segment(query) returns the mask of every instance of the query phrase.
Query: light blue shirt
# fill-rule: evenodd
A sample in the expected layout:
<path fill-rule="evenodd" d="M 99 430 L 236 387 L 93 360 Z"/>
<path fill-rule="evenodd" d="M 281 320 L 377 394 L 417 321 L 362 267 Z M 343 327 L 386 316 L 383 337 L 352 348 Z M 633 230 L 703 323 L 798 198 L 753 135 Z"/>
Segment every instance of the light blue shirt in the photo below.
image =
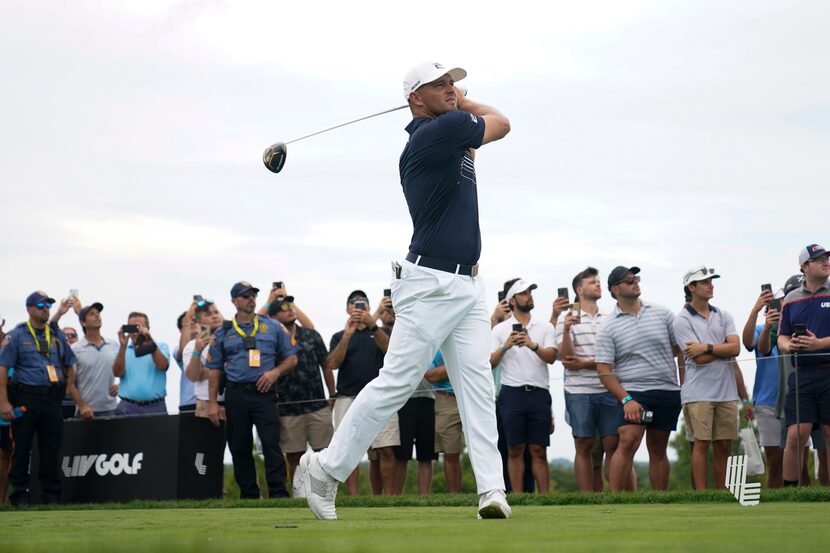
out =
<path fill-rule="evenodd" d="M 195 389 L 194 388 L 195 384 L 186 377 L 183 362 L 179 360 L 180 357 L 177 345 L 173 353 L 173 357 L 181 373 L 180 376 L 180 394 L 179 406 L 191 405 L 195 405 L 196 401 Z"/>
<path fill-rule="evenodd" d="M 152 354 L 136 358 L 134 346 L 131 341 L 125 353 L 125 374 L 120 378 L 119 391 L 119 396 L 134 401 L 148 401 L 166 397 L 166 371 L 158 370 L 154 364 Z M 158 349 L 169 359 L 169 350 L 167 345 L 163 343 L 157 343 Z"/>
<path fill-rule="evenodd" d="M 447 379 L 442 381 L 432 384 L 433 389 L 446 392 L 453 392 L 453 388 L 449 379 Z M 439 350 L 436 354 L 434 359 L 429 368 L 432 369 L 445 364 L 443 357 Z"/>

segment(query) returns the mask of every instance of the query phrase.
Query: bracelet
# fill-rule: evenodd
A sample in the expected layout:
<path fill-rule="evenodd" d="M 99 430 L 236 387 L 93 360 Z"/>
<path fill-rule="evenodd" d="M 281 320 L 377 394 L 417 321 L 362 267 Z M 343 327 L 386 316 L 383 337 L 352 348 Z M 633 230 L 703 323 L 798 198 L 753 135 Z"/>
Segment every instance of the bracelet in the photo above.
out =
<path fill-rule="evenodd" d="M 624 405 L 628 402 L 633 400 L 633 399 L 631 395 L 627 395 L 626 397 L 621 400 L 622 405 Z"/>
<path fill-rule="evenodd" d="M 502 345 L 503 346 L 499 346 L 501 347 L 499 348 L 502 354 L 506 353 L 507 349 Z"/>
<path fill-rule="evenodd" d="M 268 308 L 269 310 L 271 305 L 270 302 L 266 302 L 264 306 L 264 309 L 268 310 Z"/>
<path fill-rule="evenodd" d="M 194 350 L 193 355 L 194 356 L 198 358 L 202 355 L 201 354 L 199 351 Z"/>
<path fill-rule="evenodd" d="M 751 404 L 751 400 L 749 399 L 744 399 L 742 400 L 743 404 L 747 405 Z"/>

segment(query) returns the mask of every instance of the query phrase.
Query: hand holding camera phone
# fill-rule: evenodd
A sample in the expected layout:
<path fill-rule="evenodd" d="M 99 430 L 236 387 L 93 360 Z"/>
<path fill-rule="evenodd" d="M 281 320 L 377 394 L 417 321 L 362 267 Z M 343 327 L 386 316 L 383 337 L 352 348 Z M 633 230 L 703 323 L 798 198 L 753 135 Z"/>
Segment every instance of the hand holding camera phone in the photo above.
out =
<path fill-rule="evenodd" d="M 642 411 L 641 412 L 641 424 L 645 424 L 653 422 L 653 419 L 654 415 L 653 411 L 648 410 L 644 410 Z"/>
<path fill-rule="evenodd" d="M 557 295 L 559 298 L 563 298 L 567 300 L 569 300 L 569 295 L 568 288 L 564 287 L 562 288 L 558 288 Z"/>
<path fill-rule="evenodd" d="M 121 332 L 124 334 L 135 334 L 139 332 L 139 326 L 135 324 L 126 324 L 121 326 Z"/>
<path fill-rule="evenodd" d="M 772 288 L 771 284 L 767 283 L 768 284 L 762 284 L 761 286 L 761 290 L 762 294 L 767 292 L 772 293 Z"/>

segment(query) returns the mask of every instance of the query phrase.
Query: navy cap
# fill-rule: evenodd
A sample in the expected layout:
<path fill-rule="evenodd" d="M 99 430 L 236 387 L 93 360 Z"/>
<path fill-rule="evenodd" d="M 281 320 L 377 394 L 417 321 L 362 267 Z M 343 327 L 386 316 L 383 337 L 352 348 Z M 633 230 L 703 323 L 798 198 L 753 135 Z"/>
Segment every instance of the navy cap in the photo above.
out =
<path fill-rule="evenodd" d="M 359 290 L 355 290 L 350 293 L 347 299 L 347 303 L 351 302 L 352 299 L 357 297 L 361 297 L 368 300 L 368 298 L 365 292 L 361 290 L 357 289 Z"/>
<path fill-rule="evenodd" d="M 626 274 L 630 272 L 635 275 L 640 272 L 640 268 L 635 266 L 630 267 L 618 266 L 611 271 L 608 277 L 608 285 L 609 289 L 614 286 L 618 285 L 622 281 Z"/>
<path fill-rule="evenodd" d="M 56 300 L 48 296 L 49 295 L 42 291 L 36 291 L 29 295 L 26 300 L 26 307 L 30 307 L 42 302 L 56 303 Z"/>
<path fill-rule="evenodd" d="M 294 301 L 294 297 L 289 295 L 284 297 L 279 297 L 270 305 L 269 310 L 269 315 L 273 317 L 280 311 L 283 309 L 283 305 L 287 304 L 290 306 Z M 288 308 L 284 309 L 287 310 Z"/>
<path fill-rule="evenodd" d="M 234 298 L 239 297 L 246 294 L 250 292 L 258 293 L 259 289 L 255 287 L 247 281 L 241 281 L 235 284 L 234 284 L 231 290 L 231 297 Z"/>
<path fill-rule="evenodd" d="M 78 316 L 80 322 L 84 322 L 87 314 L 92 308 L 96 309 L 100 312 L 103 311 L 103 305 L 99 302 L 95 302 L 82 308 L 79 313 Z"/>

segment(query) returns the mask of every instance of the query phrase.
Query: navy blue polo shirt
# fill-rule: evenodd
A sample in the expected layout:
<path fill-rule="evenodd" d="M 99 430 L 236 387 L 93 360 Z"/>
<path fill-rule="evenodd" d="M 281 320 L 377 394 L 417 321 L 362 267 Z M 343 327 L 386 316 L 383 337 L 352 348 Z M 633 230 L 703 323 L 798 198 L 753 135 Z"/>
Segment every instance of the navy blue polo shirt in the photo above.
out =
<path fill-rule="evenodd" d="M 378 376 L 383 364 L 385 354 L 378 347 L 374 339 L 374 332 L 366 328 L 362 330 L 356 330 L 349 340 L 347 352 L 340 366 L 331 368 L 338 371 L 336 386 L 336 397 L 355 397 L 371 381 Z M 345 332 L 339 331 L 333 335 L 330 341 L 330 352 L 334 350 L 343 338 Z M 379 328 L 376 332 L 383 332 L 384 328 Z"/>
<path fill-rule="evenodd" d="M 296 355 L 298 349 L 296 345 L 292 343 L 292 339 L 279 322 L 259 315 L 259 327 L 255 337 L 256 347 L 261 352 L 260 367 L 249 367 L 249 351 L 245 349 L 242 336 L 236 331 L 234 327 L 218 329 L 215 335 L 214 345 L 210 348 L 209 357 L 205 364 L 207 368 L 212 369 L 224 370 L 228 381 L 240 383 L 256 382 L 262 374 L 272 369 L 288 356 Z M 238 325 L 246 335 L 250 336 L 254 328 L 253 322 Z"/>
<path fill-rule="evenodd" d="M 806 325 L 807 329 L 815 334 L 819 338 L 830 336 L 830 280 L 826 280 L 814 293 L 806 290 L 803 285 L 787 294 L 783 302 L 781 317 L 779 325 L 779 335 L 792 336 L 794 324 L 800 323 Z M 825 350 L 818 352 L 807 352 L 799 356 L 799 366 L 805 368 L 830 364 L 830 351 Z"/>
<path fill-rule="evenodd" d="M 401 155 L 399 165 L 401 182 L 413 223 L 413 233 L 409 250 L 417 254 L 463 264 L 476 264 L 480 256 L 481 244 L 478 211 L 476 178 L 473 159 L 468 150 L 482 146 L 485 126 L 484 119 L 460 110 L 453 110 L 434 118 L 415 118 L 406 128 L 410 138 Z"/>
<path fill-rule="evenodd" d="M 51 346 L 49 350 L 49 356 L 40 353 L 28 327 L 27 323 L 20 323 L 8 334 L 4 340 L 5 347 L 0 352 L 0 366 L 15 368 L 14 381 L 31 386 L 42 386 L 65 385 L 63 370 L 77 363 L 76 358 L 62 331 L 52 327 L 50 333 Z M 51 363 L 57 370 L 58 383 L 50 383 L 47 367 Z M 45 329 L 34 329 L 38 340 L 45 346 Z"/>

